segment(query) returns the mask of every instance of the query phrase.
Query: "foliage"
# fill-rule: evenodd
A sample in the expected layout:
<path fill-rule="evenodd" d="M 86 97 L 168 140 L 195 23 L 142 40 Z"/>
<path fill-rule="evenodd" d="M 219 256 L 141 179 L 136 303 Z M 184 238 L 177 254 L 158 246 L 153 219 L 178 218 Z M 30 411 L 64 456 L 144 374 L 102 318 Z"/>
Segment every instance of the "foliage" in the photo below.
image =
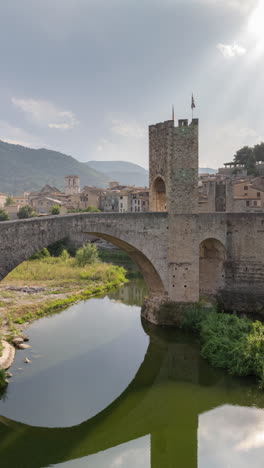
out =
<path fill-rule="evenodd" d="M 50 253 L 47 248 L 43 248 L 43 249 L 37 252 L 31 256 L 29 260 L 34 260 L 41 259 L 47 257 L 51 256 L 50 255 Z"/>
<path fill-rule="evenodd" d="M 189 310 L 186 315 L 182 324 L 183 328 L 191 330 L 198 334 L 200 339 L 202 356 L 207 359 L 215 367 L 227 368 L 231 375 L 245 376 L 253 375 L 258 378 L 261 387 L 264 388 L 264 325 L 258 321 L 253 322 L 248 319 L 243 319 L 236 316 L 223 313 L 218 313 L 214 310 L 207 310 L 198 306 Z"/>
<path fill-rule="evenodd" d="M 81 248 L 77 250 L 75 258 L 77 266 L 84 266 L 88 264 L 92 264 L 98 262 L 99 262 L 99 257 L 97 248 L 96 244 L 88 243 Z"/>
<path fill-rule="evenodd" d="M 9 196 L 8 196 L 5 203 L 5 206 L 7 206 L 11 205 L 15 203 L 13 198 Z"/>
<path fill-rule="evenodd" d="M 257 175 L 257 171 L 256 162 L 264 162 L 264 142 L 260 142 L 262 143 L 256 145 L 253 147 L 245 146 L 238 150 L 234 156 L 234 161 L 235 163 L 244 165 L 247 170 L 247 174 L 250 175 Z M 236 169 L 234 169 L 234 174 L 236 171 Z"/>
<path fill-rule="evenodd" d="M 6 377 L 6 373 L 4 369 L 0 368 L 0 389 L 4 388 L 7 384 Z"/>
<path fill-rule="evenodd" d="M 18 212 L 17 215 L 19 219 L 24 219 L 34 217 L 36 216 L 36 212 L 35 211 L 31 206 L 27 205 L 21 207 Z"/>
<path fill-rule="evenodd" d="M 123 268 L 116 266 L 102 263 L 98 263 L 82 266 L 76 265 L 76 260 L 70 256 L 65 263 L 64 256 L 56 257 L 51 256 L 40 259 L 42 260 L 28 261 L 24 262 L 13 270 L 4 281 L 8 282 L 13 281 L 46 281 L 50 280 L 54 281 L 58 280 L 62 282 L 75 281 L 79 283 L 81 281 L 100 281 L 105 282 L 117 280 L 121 282 L 125 281 L 125 271 Z"/>
<path fill-rule="evenodd" d="M 70 258 L 70 256 L 69 252 L 65 249 L 64 249 L 61 254 L 60 257 L 63 262 L 67 262 Z"/>
<path fill-rule="evenodd" d="M 51 211 L 50 209 L 52 215 L 59 215 L 61 210 L 60 206 L 58 205 L 53 205 L 51 209 Z"/>
<path fill-rule="evenodd" d="M 0 222 L 2 221 L 6 221 L 10 219 L 8 213 L 7 214 L 6 210 L 2 209 L 0 209 Z"/>
<path fill-rule="evenodd" d="M 47 247 L 48 250 L 51 256 L 58 257 L 62 254 L 63 250 L 68 250 L 67 247 L 67 241 L 65 238 L 54 243 Z"/>

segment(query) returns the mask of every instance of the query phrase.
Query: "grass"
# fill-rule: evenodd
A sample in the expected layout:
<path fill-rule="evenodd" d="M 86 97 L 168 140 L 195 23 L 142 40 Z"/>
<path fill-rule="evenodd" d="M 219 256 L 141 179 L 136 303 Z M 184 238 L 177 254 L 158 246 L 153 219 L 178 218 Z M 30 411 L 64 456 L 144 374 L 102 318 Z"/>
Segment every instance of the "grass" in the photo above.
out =
<path fill-rule="evenodd" d="M 74 303 L 105 292 L 127 281 L 125 268 L 99 262 L 83 266 L 78 266 L 76 260 L 68 256 L 54 257 L 49 256 L 41 259 L 32 260 L 24 262 L 9 274 L 1 283 L 5 288 L 13 286 L 20 287 L 27 286 L 31 286 L 43 288 L 44 290 L 35 294 L 24 294 L 17 291 L 13 302 L 5 302 L 3 314 L 8 324 L 8 330 L 11 337 L 18 332 L 15 327 L 24 323 L 63 309 Z M 56 298 L 57 295 L 61 296 Z"/>
<path fill-rule="evenodd" d="M 189 310 L 186 314 L 182 326 L 183 328 L 196 333 L 199 337 L 201 348 L 201 355 L 210 362 L 213 367 L 226 368 L 230 374 L 238 376 L 253 376 L 257 377 L 260 387 L 264 389 L 264 325 L 258 321 L 254 321 L 223 313 L 218 313 L 215 309 L 207 310 L 202 307 L 197 305 Z"/>
<path fill-rule="evenodd" d="M 64 259 L 60 257 L 48 257 L 40 260 L 28 261 L 24 262 L 11 272 L 3 282 L 9 283 L 17 280 L 25 282 L 51 281 L 60 282 L 88 281 L 110 281 L 115 279 L 120 276 L 120 279 L 124 280 L 125 270 L 115 266 L 102 263 L 95 263 L 90 265 L 82 266 L 77 266 L 75 259 L 71 257 L 64 261 Z"/>

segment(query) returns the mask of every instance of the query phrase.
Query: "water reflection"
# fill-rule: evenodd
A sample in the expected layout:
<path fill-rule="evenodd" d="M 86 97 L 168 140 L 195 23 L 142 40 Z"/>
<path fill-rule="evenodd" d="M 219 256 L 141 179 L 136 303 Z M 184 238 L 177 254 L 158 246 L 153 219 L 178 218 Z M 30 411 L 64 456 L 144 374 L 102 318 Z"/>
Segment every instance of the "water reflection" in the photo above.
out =
<path fill-rule="evenodd" d="M 109 294 L 109 297 L 114 300 L 121 302 L 124 304 L 132 306 L 135 305 L 141 307 L 144 301 L 144 299 L 148 294 L 148 289 L 146 284 L 142 278 L 137 278 L 130 282 L 126 284 L 121 288 L 119 288 Z"/>
<path fill-rule="evenodd" d="M 233 468 L 260 467 L 263 460 L 264 436 L 264 411 L 264 396 L 249 379 L 234 379 L 222 371 L 210 367 L 199 356 L 197 345 L 190 336 L 175 331 L 154 327 L 143 321 L 142 326 L 148 337 L 148 347 L 141 364 L 127 388 L 103 410 L 79 424 L 64 428 L 36 427 L 43 425 L 41 421 L 35 426 L 19 423 L 6 418 L 1 418 L 0 431 L 0 452 L 1 468 L 36 468 L 56 465 L 66 467 L 116 467 L 173 468 L 177 466 L 185 468 L 217 468 L 228 467 Z M 78 389 L 83 382 L 76 382 L 76 395 L 80 394 Z M 119 351 L 124 353 L 125 344 L 122 340 Z M 109 301 L 104 303 L 109 311 Z M 129 353 L 125 357 L 129 364 Z M 83 415 L 87 411 L 83 406 Z"/>

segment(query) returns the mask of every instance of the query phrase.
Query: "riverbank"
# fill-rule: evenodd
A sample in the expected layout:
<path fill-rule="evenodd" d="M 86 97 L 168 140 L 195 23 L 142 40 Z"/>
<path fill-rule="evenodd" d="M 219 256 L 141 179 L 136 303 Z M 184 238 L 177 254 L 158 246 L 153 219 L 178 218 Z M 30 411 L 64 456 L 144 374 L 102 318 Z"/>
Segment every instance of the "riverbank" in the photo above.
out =
<path fill-rule="evenodd" d="M 0 338 L 12 343 L 15 337 L 21 335 L 25 327 L 34 320 L 46 315 L 59 311 L 72 304 L 110 290 L 126 282 L 125 269 L 117 266 L 98 262 L 82 266 L 78 266 L 75 259 L 65 255 L 60 257 L 50 257 L 27 261 L 20 265 L 0 283 Z"/>
<path fill-rule="evenodd" d="M 254 321 L 225 313 L 218 313 L 214 308 L 210 309 L 206 309 L 201 305 L 197 305 L 188 310 L 185 316 L 182 324 L 182 328 L 190 331 L 198 336 L 201 349 L 201 356 L 207 360 L 212 366 L 227 369 L 228 373 L 235 376 L 256 376 L 260 389 L 264 389 L 264 325 L 259 321 Z"/>

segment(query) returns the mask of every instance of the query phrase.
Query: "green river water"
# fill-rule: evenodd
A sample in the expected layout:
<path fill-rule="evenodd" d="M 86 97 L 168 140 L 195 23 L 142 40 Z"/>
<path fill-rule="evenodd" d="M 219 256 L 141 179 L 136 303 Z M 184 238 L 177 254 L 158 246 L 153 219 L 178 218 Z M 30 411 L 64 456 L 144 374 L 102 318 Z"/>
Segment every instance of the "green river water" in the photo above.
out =
<path fill-rule="evenodd" d="M 230 377 L 223 370 L 214 369 L 200 358 L 198 345 L 193 338 L 176 330 L 155 327 L 141 321 L 140 309 L 146 290 L 142 280 L 134 280 L 120 289 L 100 298 L 93 298 L 75 305 L 60 313 L 40 320 L 32 324 L 27 331 L 32 347 L 28 350 L 18 351 L 11 371 L 13 375 L 6 392 L 0 399 L 0 468 L 26 468 L 55 467 L 66 468 L 197 468 L 264 468 L 264 392 L 258 390 L 255 381 Z M 23 362 L 26 355 L 32 361 L 29 365 Z"/>

